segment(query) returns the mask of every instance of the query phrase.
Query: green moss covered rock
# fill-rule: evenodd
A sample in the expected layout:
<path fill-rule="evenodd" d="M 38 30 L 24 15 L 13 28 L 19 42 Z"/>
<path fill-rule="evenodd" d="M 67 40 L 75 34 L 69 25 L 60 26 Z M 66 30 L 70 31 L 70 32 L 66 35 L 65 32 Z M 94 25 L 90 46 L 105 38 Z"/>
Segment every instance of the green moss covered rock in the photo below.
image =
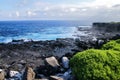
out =
<path fill-rule="evenodd" d="M 107 50 L 111 49 L 114 50 L 120 51 L 120 39 L 116 40 L 112 40 L 109 42 L 103 45 L 102 49 Z"/>
<path fill-rule="evenodd" d="M 70 61 L 70 65 L 73 73 L 76 77 L 79 80 L 120 80 L 120 53 L 119 51 L 109 50 L 101 50 L 91 49 L 89 50 L 85 50 L 87 51 L 80 52 L 73 56 Z"/>

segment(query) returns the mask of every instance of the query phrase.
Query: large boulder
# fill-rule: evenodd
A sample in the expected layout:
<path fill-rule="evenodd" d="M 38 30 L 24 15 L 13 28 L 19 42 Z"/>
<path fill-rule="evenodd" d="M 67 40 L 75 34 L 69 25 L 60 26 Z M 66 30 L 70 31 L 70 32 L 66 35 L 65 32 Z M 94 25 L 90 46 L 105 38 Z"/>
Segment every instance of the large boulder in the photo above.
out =
<path fill-rule="evenodd" d="M 60 66 L 56 58 L 52 56 L 53 57 L 49 57 L 45 59 L 46 63 L 52 67 L 54 68 Z"/>
<path fill-rule="evenodd" d="M 0 80 L 5 80 L 5 74 L 4 70 L 0 69 Z"/>
<path fill-rule="evenodd" d="M 69 69 L 69 59 L 68 58 L 64 56 L 63 58 L 62 56 L 62 63 L 63 67 L 67 69 L 68 67 Z"/>
<path fill-rule="evenodd" d="M 22 80 L 34 80 L 35 76 L 35 73 L 31 67 L 26 67 L 24 73 L 23 72 L 23 76 Z"/>
<path fill-rule="evenodd" d="M 21 79 L 21 77 L 22 75 L 17 71 L 10 70 L 9 73 L 9 77 L 15 77 L 19 79 Z"/>
<path fill-rule="evenodd" d="M 54 56 L 50 57 L 49 57 L 45 59 L 46 68 L 49 75 L 50 74 L 54 74 L 58 71 L 60 66 L 57 60 Z"/>

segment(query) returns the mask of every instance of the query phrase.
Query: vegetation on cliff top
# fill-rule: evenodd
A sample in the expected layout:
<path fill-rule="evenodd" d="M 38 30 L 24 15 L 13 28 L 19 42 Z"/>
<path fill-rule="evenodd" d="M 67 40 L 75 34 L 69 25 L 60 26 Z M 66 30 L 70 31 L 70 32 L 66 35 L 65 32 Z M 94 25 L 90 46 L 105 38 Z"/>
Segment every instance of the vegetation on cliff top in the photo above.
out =
<path fill-rule="evenodd" d="M 102 50 L 92 49 L 87 50 L 82 52 L 79 52 L 71 58 L 70 63 L 71 68 L 73 73 L 77 78 L 79 80 L 120 80 L 120 40 L 115 40 L 117 41 L 111 41 L 107 43 L 104 46 L 103 44 Z"/>

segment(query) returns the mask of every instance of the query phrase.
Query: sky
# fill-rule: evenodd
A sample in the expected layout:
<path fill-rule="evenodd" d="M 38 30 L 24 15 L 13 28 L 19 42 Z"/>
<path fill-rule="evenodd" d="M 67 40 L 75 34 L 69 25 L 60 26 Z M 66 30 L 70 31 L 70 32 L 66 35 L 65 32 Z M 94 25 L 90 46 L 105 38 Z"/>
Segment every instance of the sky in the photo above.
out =
<path fill-rule="evenodd" d="M 88 21 L 92 21 L 90 22 L 97 21 L 120 21 L 120 0 L 0 0 L 0 20 L 73 20 Z"/>

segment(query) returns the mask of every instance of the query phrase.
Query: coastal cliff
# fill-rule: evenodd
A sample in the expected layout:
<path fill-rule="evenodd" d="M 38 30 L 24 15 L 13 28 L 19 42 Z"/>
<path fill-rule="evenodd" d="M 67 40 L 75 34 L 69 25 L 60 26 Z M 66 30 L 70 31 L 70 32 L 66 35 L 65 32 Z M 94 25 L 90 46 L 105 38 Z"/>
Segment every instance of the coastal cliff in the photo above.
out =
<path fill-rule="evenodd" d="M 93 28 L 97 29 L 96 30 L 110 32 L 120 32 L 120 22 L 110 22 L 106 23 L 105 22 L 101 23 L 93 23 Z"/>

